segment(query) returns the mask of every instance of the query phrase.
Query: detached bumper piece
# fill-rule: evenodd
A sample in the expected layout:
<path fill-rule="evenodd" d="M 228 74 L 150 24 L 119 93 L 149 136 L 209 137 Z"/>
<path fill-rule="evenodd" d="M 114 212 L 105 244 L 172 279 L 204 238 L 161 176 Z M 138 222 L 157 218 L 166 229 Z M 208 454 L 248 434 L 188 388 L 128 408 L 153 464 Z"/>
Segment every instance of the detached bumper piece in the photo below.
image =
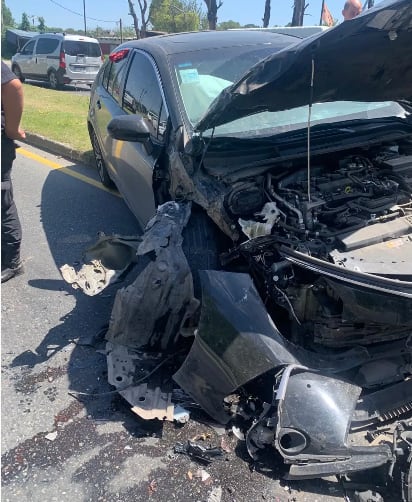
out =
<path fill-rule="evenodd" d="M 286 464 L 292 464 L 286 479 L 307 479 L 346 474 L 375 468 L 395 461 L 392 449 L 386 444 L 375 446 L 364 446 L 348 445 L 348 436 L 356 405 L 362 389 L 344 380 L 295 366 L 289 366 L 284 372 L 274 397 L 272 405 L 268 405 L 259 418 L 248 431 L 246 438 L 249 454 L 255 459 L 258 450 L 270 445 L 274 446 L 282 456 Z"/>

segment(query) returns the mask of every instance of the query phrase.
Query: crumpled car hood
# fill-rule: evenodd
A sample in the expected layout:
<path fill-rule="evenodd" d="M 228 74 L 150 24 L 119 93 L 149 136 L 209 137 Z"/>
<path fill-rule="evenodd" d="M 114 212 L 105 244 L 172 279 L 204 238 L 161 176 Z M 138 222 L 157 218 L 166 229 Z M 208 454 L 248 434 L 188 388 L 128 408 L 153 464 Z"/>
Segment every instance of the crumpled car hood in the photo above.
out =
<path fill-rule="evenodd" d="M 219 125 L 262 111 L 278 111 L 305 105 L 311 102 L 346 101 L 359 101 L 410 100 L 412 96 L 412 0 L 387 0 L 350 21 L 344 22 L 331 29 L 297 43 L 267 58 L 256 65 L 236 83 L 222 91 L 196 126 L 196 130 L 201 132 Z M 310 88 L 313 72 L 313 94 Z"/>

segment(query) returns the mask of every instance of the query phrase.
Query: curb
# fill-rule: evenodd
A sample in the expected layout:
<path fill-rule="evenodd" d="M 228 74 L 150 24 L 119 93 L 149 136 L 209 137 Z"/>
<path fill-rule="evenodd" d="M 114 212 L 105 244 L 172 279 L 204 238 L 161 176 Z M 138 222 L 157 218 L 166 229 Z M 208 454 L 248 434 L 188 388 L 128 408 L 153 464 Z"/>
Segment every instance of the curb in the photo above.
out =
<path fill-rule="evenodd" d="M 26 136 L 25 140 L 20 140 L 20 142 L 48 151 L 50 153 L 66 158 L 73 161 L 79 162 L 92 168 L 96 168 L 94 156 L 92 152 L 81 152 L 72 148 L 68 145 L 50 140 L 42 136 L 36 134 L 30 133 L 26 131 Z"/>

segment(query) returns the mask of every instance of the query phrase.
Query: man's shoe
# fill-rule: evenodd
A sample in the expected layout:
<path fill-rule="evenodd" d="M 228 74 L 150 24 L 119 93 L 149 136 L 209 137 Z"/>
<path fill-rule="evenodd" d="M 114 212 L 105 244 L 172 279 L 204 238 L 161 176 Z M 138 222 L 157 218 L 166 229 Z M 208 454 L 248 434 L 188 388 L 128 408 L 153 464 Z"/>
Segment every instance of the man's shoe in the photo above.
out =
<path fill-rule="evenodd" d="M 20 265 L 14 268 L 6 268 L 2 270 L 1 275 L 1 283 L 7 282 L 9 280 L 15 277 L 24 273 L 24 269 L 23 265 Z"/>

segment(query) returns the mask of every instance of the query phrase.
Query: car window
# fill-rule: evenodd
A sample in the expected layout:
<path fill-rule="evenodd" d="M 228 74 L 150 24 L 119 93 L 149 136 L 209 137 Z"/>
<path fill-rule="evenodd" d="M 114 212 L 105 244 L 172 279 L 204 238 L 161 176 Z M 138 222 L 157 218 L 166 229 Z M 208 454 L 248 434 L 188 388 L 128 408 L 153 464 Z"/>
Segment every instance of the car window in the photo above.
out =
<path fill-rule="evenodd" d="M 166 111 L 164 110 L 162 119 L 162 106 L 164 106 L 159 80 L 155 67 L 146 55 L 136 52 L 134 55 L 127 77 L 123 100 L 123 108 L 127 113 L 140 115 L 146 119 L 151 130 L 152 135 L 162 141 L 163 136 L 167 119 L 165 117 Z"/>
<path fill-rule="evenodd" d="M 123 60 L 113 62 L 108 69 L 107 74 L 105 72 L 105 81 L 104 85 L 107 90 L 120 105 L 122 101 L 122 89 L 121 87 L 127 65 L 128 58 L 121 59 Z"/>
<path fill-rule="evenodd" d="M 33 53 L 34 46 L 35 44 L 35 40 L 32 40 L 25 45 L 21 51 L 21 54 L 24 55 L 28 55 Z"/>
<path fill-rule="evenodd" d="M 66 54 L 72 56 L 83 55 L 91 57 L 101 57 L 101 49 L 99 44 L 94 42 L 79 41 L 69 40 L 65 40 L 63 44 L 63 49 Z"/>
<path fill-rule="evenodd" d="M 36 54 L 50 54 L 54 52 L 57 48 L 59 44 L 60 40 L 59 39 L 51 38 L 40 38 L 38 41 L 36 48 Z"/>

